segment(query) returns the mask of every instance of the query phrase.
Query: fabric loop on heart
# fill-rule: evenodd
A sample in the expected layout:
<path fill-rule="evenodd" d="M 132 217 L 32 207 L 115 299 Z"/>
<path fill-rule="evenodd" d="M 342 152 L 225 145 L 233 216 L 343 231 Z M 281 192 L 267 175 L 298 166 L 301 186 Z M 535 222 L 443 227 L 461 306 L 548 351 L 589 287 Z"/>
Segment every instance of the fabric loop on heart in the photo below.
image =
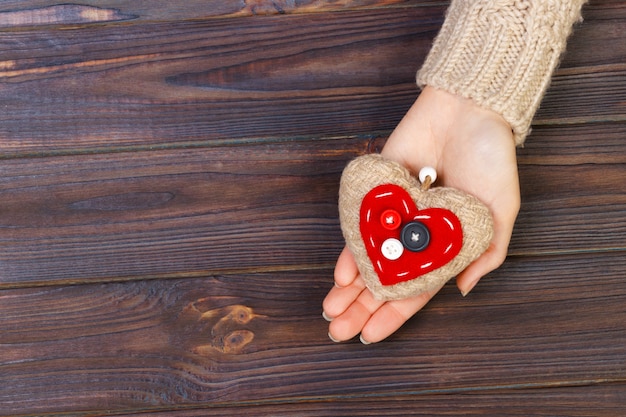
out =
<path fill-rule="evenodd" d="M 427 191 L 430 187 L 432 183 L 431 177 L 430 176 L 426 176 L 425 181 L 422 182 L 420 187 L 422 191 Z"/>

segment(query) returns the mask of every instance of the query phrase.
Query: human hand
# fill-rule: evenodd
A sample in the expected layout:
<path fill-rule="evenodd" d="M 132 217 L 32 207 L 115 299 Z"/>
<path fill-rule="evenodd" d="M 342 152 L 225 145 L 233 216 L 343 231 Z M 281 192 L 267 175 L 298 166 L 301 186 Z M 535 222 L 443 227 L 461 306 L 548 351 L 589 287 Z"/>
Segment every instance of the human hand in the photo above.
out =
<path fill-rule="evenodd" d="M 438 174 L 437 185 L 455 188 L 477 197 L 490 209 L 494 222 L 494 236 L 486 252 L 484 253 L 457 276 L 457 286 L 463 295 L 468 294 L 481 278 L 502 264 L 506 256 L 514 224 L 520 205 L 520 196 L 514 138 L 510 127 L 501 116 L 494 112 L 479 107 L 472 101 L 427 86 L 389 138 L 382 151 L 382 155 L 403 165 L 415 174 L 425 166 L 434 167 Z M 336 341 L 348 340 L 360 333 L 362 343 L 373 343 L 383 340 L 398 329 L 433 297 L 438 290 L 402 300 L 384 301 L 376 300 L 364 284 L 352 255 L 345 247 L 335 266 L 335 284 L 323 302 L 324 316 L 330 321 L 329 336 Z"/>

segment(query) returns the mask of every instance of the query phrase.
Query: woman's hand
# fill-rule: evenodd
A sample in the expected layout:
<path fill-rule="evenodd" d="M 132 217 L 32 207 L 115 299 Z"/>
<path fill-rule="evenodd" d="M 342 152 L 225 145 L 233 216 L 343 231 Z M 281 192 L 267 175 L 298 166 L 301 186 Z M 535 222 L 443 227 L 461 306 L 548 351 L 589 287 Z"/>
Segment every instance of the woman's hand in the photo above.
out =
<path fill-rule="evenodd" d="M 415 174 L 425 166 L 434 167 L 438 172 L 437 186 L 452 187 L 473 195 L 489 207 L 494 221 L 494 236 L 488 250 L 457 276 L 457 285 L 462 294 L 466 296 L 482 277 L 502 264 L 506 256 L 514 224 L 520 205 L 520 195 L 514 139 L 510 126 L 501 116 L 494 112 L 479 107 L 472 101 L 427 86 L 391 135 L 382 151 L 382 155 L 403 165 Z M 437 293 L 424 293 L 411 298 L 386 302 L 375 300 L 361 278 L 353 256 L 345 247 L 338 259 L 335 270 L 335 284 L 323 302 L 324 316 L 330 321 L 329 336 L 336 341 L 348 340 L 360 333 L 362 343 L 372 343 L 380 341 L 392 334 L 425 305 Z"/>

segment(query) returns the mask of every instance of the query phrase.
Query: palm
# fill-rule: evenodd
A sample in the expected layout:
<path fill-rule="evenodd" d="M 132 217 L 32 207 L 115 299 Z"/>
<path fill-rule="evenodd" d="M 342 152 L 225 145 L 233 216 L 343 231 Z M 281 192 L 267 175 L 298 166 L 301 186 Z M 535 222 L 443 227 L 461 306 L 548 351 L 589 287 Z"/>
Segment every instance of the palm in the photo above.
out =
<path fill-rule="evenodd" d="M 494 219 L 494 237 L 488 250 L 457 277 L 457 285 L 463 294 L 467 293 L 481 277 L 496 268 L 504 261 L 516 216 L 519 209 L 519 188 L 514 144 L 511 131 L 506 122 L 493 112 L 479 108 L 470 101 L 427 87 L 390 137 L 382 152 L 385 157 L 395 160 L 416 173 L 424 166 L 434 166 L 438 173 L 437 185 L 456 188 L 476 196 L 490 208 Z M 363 341 L 374 342 L 380 341 L 394 332 L 425 305 L 437 292 L 425 293 L 408 299 L 386 302 L 376 301 L 360 277 L 354 259 L 348 250 L 344 249 L 337 262 L 335 273 L 336 286 L 331 290 L 324 301 L 325 316 L 332 319 L 329 332 L 335 340 L 347 340 L 360 333 Z"/>

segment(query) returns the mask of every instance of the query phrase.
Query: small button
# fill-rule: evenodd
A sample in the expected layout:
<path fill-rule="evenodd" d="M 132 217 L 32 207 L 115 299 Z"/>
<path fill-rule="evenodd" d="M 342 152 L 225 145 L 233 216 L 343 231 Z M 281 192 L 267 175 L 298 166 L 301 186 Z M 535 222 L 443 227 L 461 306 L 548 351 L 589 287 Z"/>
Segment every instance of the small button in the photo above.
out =
<path fill-rule="evenodd" d="M 381 250 L 382 254 L 386 259 L 391 260 L 395 260 L 399 259 L 402 255 L 404 248 L 402 244 L 399 240 L 393 238 L 389 238 L 382 243 Z"/>
<path fill-rule="evenodd" d="M 403 229 L 401 233 L 401 238 L 403 246 L 408 250 L 414 252 L 418 252 L 424 250 L 428 246 L 430 239 L 429 231 L 423 223 L 414 221 L 407 224 Z"/>
<path fill-rule="evenodd" d="M 401 224 L 401 218 L 400 214 L 396 211 L 391 209 L 388 209 L 383 212 L 380 220 L 383 227 L 388 230 L 395 230 L 399 228 Z"/>

